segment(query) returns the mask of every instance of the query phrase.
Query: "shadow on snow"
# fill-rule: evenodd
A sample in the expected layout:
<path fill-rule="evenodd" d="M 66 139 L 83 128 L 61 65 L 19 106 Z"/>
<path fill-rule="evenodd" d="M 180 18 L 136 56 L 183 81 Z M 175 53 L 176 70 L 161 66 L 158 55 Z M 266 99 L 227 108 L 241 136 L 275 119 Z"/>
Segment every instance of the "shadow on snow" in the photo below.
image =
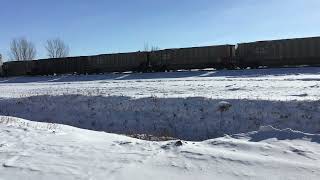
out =
<path fill-rule="evenodd" d="M 277 101 L 255 100 L 219 100 L 200 97 L 180 98 L 157 98 L 153 97 L 147 98 L 135 99 L 128 97 L 116 96 L 112 97 L 73 95 L 65 95 L 63 96 L 39 96 L 11 99 L 0 99 L 0 115 L 16 117 L 39 122 L 57 123 L 92 130 L 123 134 L 149 134 L 157 136 L 165 136 L 178 138 L 186 140 L 204 140 L 222 136 L 225 134 L 235 134 L 249 132 L 258 130 L 261 126 L 270 125 L 279 129 L 289 128 L 309 133 L 320 133 L 320 101 Z M 253 141 L 260 141 L 266 137 L 271 138 L 276 136 L 274 135 L 269 136 L 261 136 L 252 137 Z M 285 133 L 277 138 L 291 138 L 286 136 Z"/>

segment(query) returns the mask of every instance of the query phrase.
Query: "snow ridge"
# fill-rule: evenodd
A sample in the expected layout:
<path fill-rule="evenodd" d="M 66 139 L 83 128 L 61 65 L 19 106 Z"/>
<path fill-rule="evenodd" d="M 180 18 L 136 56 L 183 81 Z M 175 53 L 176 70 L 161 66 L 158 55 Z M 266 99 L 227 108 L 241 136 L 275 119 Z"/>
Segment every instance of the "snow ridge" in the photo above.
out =
<path fill-rule="evenodd" d="M 0 115 L 18 117 L 33 121 L 64 124 L 86 129 L 124 134 L 150 134 L 158 136 L 162 136 L 173 137 L 188 140 L 203 140 L 222 136 L 225 134 L 234 134 L 259 130 L 258 129 L 262 126 L 270 125 L 280 129 L 288 128 L 314 134 L 320 132 L 320 122 L 317 117 L 320 117 L 320 101 L 276 101 L 254 100 L 220 100 L 200 97 L 180 98 L 161 98 L 153 97 L 136 99 L 122 96 L 112 96 L 108 97 L 100 96 L 66 95 L 61 96 L 40 96 L 12 99 L 4 99 L 0 100 Z"/>
<path fill-rule="evenodd" d="M 313 142 L 319 143 L 320 145 L 320 134 L 311 134 L 298 131 L 288 128 L 281 130 L 275 128 L 271 126 L 261 126 L 259 130 L 257 131 L 242 134 L 232 135 L 232 138 L 247 138 L 251 141 L 254 142 L 258 142 L 270 139 L 285 140 L 307 140 Z"/>

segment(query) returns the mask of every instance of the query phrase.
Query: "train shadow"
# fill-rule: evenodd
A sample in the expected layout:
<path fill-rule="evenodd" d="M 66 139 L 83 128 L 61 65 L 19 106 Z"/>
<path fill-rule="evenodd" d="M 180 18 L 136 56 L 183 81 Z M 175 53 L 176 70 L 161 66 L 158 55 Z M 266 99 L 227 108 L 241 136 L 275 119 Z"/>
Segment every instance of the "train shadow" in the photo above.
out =
<path fill-rule="evenodd" d="M 302 74 L 309 75 L 320 75 L 320 67 L 301 67 L 299 68 L 280 68 L 258 69 L 236 70 L 208 70 L 186 71 L 167 72 L 145 73 L 110 73 L 95 75 L 68 75 L 46 76 L 28 76 L 20 77 L 0 78 L 0 84 L 3 83 L 51 83 L 85 81 L 92 81 L 115 80 L 137 80 L 160 79 L 166 79 L 200 77 L 210 77 L 233 78 L 250 78 L 272 76 L 300 75 Z"/>

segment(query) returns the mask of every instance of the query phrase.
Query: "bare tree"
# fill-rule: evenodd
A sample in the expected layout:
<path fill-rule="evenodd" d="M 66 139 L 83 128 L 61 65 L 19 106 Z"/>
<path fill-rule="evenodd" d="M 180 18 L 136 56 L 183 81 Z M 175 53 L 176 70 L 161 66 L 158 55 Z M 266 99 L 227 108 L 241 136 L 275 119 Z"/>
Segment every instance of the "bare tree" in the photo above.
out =
<path fill-rule="evenodd" d="M 151 48 L 151 52 L 157 51 L 161 49 L 157 46 L 152 46 Z"/>
<path fill-rule="evenodd" d="M 69 55 L 69 48 L 61 39 L 57 38 L 55 39 L 47 40 L 46 49 L 48 54 L 47 55 L 51 58 L 56 58 L 65 57 Z"/>
<path fill-rule="evenodd" d="M 147 44 L 146 42 L 144 45 L 144 51 L 148 52 L 152 52 L 156 51 L 160 49 L 158 46 L 149 46 L 148 42 Z"/>
<path fill-rule="evenodd" d="M 144 51 L 147 52 L 150 50 L 149 45 L 150 44 L 146 43 L 144 45 Z"/>
<path fill-rule="evenodd" d="M 18 39 L 13 39 L 11 43 L 10 50 L 10 55 L 12 60 L 20 61 L 33 60 L 35 59 L 36 55 L 36 49 L 33 43 L 24 38 L 20 38 Z"/>

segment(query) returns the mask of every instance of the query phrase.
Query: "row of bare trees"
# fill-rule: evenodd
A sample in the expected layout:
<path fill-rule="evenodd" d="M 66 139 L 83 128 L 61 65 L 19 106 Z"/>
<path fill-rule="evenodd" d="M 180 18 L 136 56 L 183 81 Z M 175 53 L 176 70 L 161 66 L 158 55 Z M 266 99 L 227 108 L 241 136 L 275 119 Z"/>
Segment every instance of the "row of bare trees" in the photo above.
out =
<path fill-rule="evenodd" d="M 10 58 L 13 60 L 20 61 L 33 60 L 36 58 L 36 54 L 37 52 L 34 44 L 30 41 L 29 41 L 25 38 L 20 38 L 18 39 L 14 39 L 11 41 L 10 48 Z M 47 54 L 49 58 L 56 58 L 65 57 L 69 55 L 69 47 L 61 39 L 57 38 L 53 39 L 47 40 L 45 47 L 47 51 Z"/>
<path fill-rule="evenodd" d="M 11 42 L 10 49 L 10 58 L 13 60 L 18 61 L 22 61 L 33 60 L 36 58 L 36 54 L 37 52 L 34 44 L 30 41 L 29 41 L 25 38 L 21 38 L 17 39 L 13 39 Z M 58 38 L 54 38 L 56 39 L 51 39 L 46 41 L 45 49 L 47 50 L 47 56 L 50 58 L 57 58 L 66 57 L 69 55 L 69 51 L 70 51 L 68 46 L 65 42 Z M 144 46 L 144 51 L 150 51 L 150 52 L 154 51 L 159 50 L 159 47 L 155 46 L 151 46 L 147 43 L 145 43 Z M 1 61 L 1 53 L 0 55 L 0 63 Z"/>

